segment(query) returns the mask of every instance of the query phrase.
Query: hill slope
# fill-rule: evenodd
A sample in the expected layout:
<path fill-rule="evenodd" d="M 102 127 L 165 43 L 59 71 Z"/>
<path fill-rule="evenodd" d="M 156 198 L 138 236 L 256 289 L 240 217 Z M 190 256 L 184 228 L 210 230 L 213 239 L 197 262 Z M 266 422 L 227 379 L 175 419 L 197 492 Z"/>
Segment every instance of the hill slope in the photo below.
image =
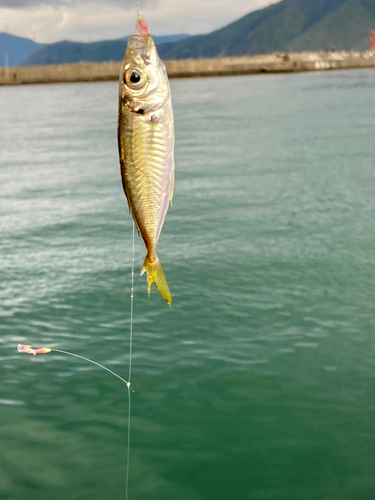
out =
<path fill-rule="evenodd" d="M 51 64 L 74 63 L 82 61 L 94 62 L 113 61 L 120 61 L 123 59 L 128 37 L 118 40 L 111 40 L 87 43 L 64 41 L 44 46 L 32 54 L 24 61 L 23 65 L 46 65 Z M 170 41 L 173 42 L 189 37 L 189 35 L 181 35 L 155 36 L 154 39 L 156 45 Z"/>
<path fill-rule="evenodd" d="M 341 7 L 334 12 L 326 16 L 323 21 L 295 39 L 286 46 L 287 50 L 308 50 L 312 46 L 322 50 L 331 45 L 343 50 L 365 50 L 369 48 L 369 33 L 371 29 L 375 29 L 375 1 L 370 2 L 373 12 L 365 6 L 366 3 L 359 0 L 348 0 Z"/>
<path fill-rule="evenodd" d="M 369 32 L 371 28 L 375 30 L 375 0 L 284 0 L 266 8 L 251 13 L 223 28 L 206 35 L 194 36 L 178 42 L 161 46 L 159 52 L 164 59 L 174 59 L 212 57 L 258 54 L 282 51 L 323 50 L 333 45 L 338 49 L 348 50 L 353 49 L 366 50 L 369 45 Z"/>
<path fill-rule="evenodd" d="M 21 65 L 24 60 L 33 53 L 43 46 L 26 38 L 19 37 L 7 34 L 8 33 L 0 33 L 0 67 L 4 67 L 6 64 L 6 57 L 8 60 L 8 66 L 17 66 Z"/>
<path fill-rule="evenodd" d="M 160 56 L 164 59 L 176 59 L 214 57 L 261 54 L 282 51 L 308 51 L 323 50 L 332 46 L 339 50 L 366 50 L 369 45 L 369 31 L 375 28 L 375 0 L 283 0 L 266 8 L 250 13 L 238 20 L 207 35 L 190 36 L 186 35 L 175 35 L 164 37 L 154 37 Z M 42 47 L 33 53 L 24 61 L 24 65 L 37 65 L 71 63 L 82 61 L 99 62 L 112 60 L 119 61 L 123 58 L 126 45 L 126 39 L 86 43 L 81 43 L 64 41 Z"/>

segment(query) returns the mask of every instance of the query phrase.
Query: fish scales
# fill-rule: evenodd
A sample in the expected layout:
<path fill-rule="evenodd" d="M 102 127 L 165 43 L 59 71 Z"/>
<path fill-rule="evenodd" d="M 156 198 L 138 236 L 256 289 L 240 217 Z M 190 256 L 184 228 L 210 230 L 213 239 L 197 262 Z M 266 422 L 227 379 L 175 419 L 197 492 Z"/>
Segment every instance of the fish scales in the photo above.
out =
<path fill-rule="evenodd" d="M 148 239 L 152 239 L 156 246 L 158 235 L 158 231 L 163 212 L 160 208 L 165 204 L 165 200 L 168 181 L 165 177 L 164 172 L 164 165 L 168 155 L 162 140 L 145 124 L 143 133 L 134 142 L 131 147 L 133 159 L 129 161 L 127 174 L 129 187 L 133 194 L 131 202 L 133 212 L 138 214 L 137 221 Z"/>

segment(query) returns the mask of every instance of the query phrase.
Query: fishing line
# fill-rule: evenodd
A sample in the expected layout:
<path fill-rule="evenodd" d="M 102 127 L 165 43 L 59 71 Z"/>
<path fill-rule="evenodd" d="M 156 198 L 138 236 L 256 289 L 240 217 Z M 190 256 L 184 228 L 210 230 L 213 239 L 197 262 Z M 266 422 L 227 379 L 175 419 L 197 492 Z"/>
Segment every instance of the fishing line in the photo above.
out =
<path fill-rule="evenodd" d="M 129 367 L 128 382 L 127 386 L 128 390 L 128 421 L 127 444 L 127 459 L 126 482 L 126 500 L 128 500 L 129 471 L 130 469 L 130 440 L 131 418 L 131 392 L 132 360 L 133 336 L 133 322 L 134 300 L 134 280 L 135 246 L 135 224 L 133 220 L 132 235 L 132 255 L 131 278 L 130 303 L 130 318 L 129 353 Z"/>
<path fill-rule="evenodd" d="M 34 355 L 41 354 L 47 354 L 51 352 L 55 352 L 64 354 L 72 356 L 81 359 L 97 366 L 108 372 L 120 380 L 127 385 L 128 389 L 130 388 L 130 383 L 113 371 L 101 364 L 91 359 L 81 355 L 67 351 L 59 349 L 44 347 L 36 349 L 33 348 L 29 345 L 18 344 L 17 348 L 18 352 L 22 352 Z M 132 388 L 130 389 L 134 392 Z"/>
<path fill-rule="evenodd" d="M 125 488 L 126 496 L 126 500 L 129 498 L 128 493 L 130 462 L 130 442 L 131 420 L 131 392 L 134 392 L 131 386 L 132 366 L 133 333 L 134 298 L 134 278 L 135 256 L 135 224 L 133 220 L 132 237 L 132 253 L 131 276 L 130 303 L 130 319 L 129 352 L 129 364 L 128 381 L 126 380 L 116 373 L 103 365 L 84 356 L 67 351 L 59 349 L 44 347 L 36 349 L 32 348 L 32 346 L 24 344 L 18 344 L 17 348 L 18 352 L 23 352 L 34 355 L 41 354 L 46 354 L 53 352 L 64 354 L 81 359 L 97 366 L 108 372 L 126 384 L 128 391 L 128 414 L 127 437 L 127 451 L 126 484 Z"/>
<path fill-rule="evenodd" d="M 95 365 L 98 366 L 103 369 L 110 373 L 119 379 L 127 385 L 128 389 L 130 388 L 130 383 L 116 373 L 104 366 L 90 359 L 80 355 L 71 352 L 53 348 L 49 349 L 53 352 L 56 352 L 69 355 L 75 357 L 82 359 Z"/>
<path fill-rule="evenodd" d="M 17 348 L 18 352 L 23 352 L 34 355 L 41 354 L 47 354 L 51 352 L 59 353 L 75 357 L 81 359 L 97 366 L 108 372 L 123 382 L 127 386 L 128 392 L 128 415 L 127 438 L 127 457 L 126 480 L 126 484 L 125 488 L 126 494 L 126 500 L 129 498 L 128 493 L 130 462 L 130 442 L 131 420 L 131 392 L 134 392 L 131 386 L 132 366 L 133 333 L 134 296 L 134 277 L 135 255 L 135 224 L 133 220 L 132 239 L 132 253 L 131 276 L 130 303 L 130 318 L 129 353 L 129 368 L 128 381 L 126 380 L 116 373 L 103 365 L 91 359 L 81 355 L 64 350 L 46 347 L 35 349 L 32 346 L 24 344 L 18 344 Z"/>

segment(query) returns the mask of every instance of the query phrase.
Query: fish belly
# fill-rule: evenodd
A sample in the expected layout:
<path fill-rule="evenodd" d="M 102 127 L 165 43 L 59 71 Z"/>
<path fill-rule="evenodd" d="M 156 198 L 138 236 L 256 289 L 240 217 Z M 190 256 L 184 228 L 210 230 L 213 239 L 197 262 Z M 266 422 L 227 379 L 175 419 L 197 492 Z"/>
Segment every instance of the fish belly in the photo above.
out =
<path fill-rule="evenodd" d="M 173 124 L 169 124 L 168 115 L 160 114 L 153 118 L 138 115 L 133 112 L 127 112 L 125 118 L 123 132 L 120 137 L 122 159 L 122 175 L 125 191 L 133 217 L 149 252 L 154 254 L 168 208 L 174 174 L 173 155 Z"/>

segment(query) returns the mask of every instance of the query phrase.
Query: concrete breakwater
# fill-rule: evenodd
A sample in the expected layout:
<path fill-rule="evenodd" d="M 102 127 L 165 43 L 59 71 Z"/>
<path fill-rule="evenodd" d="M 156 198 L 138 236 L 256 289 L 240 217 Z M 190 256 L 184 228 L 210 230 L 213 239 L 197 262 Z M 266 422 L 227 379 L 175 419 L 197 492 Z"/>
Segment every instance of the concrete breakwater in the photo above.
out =
<path fill-rule="evenodd" d="M 184 60 L 165 61 L 168 74 L 170 78 L 216 76 L 248 74 L 297 72 L 342 69 L 347 69 L 375 67 L 375 53 L 369 52 L 314 52 L 310 53 L 295 53 L 262 55 L 249 57 L 239 57 L 212 59 Z M 0 85 L 9 85 L 47 83 L 82 82 L 114 80 L 118 79 L 121 62 L 112 62 L 94 63 L 80 62 L 82 63 L 41 66 L 32 66 L 5 68 L 0 68 Z"/>

